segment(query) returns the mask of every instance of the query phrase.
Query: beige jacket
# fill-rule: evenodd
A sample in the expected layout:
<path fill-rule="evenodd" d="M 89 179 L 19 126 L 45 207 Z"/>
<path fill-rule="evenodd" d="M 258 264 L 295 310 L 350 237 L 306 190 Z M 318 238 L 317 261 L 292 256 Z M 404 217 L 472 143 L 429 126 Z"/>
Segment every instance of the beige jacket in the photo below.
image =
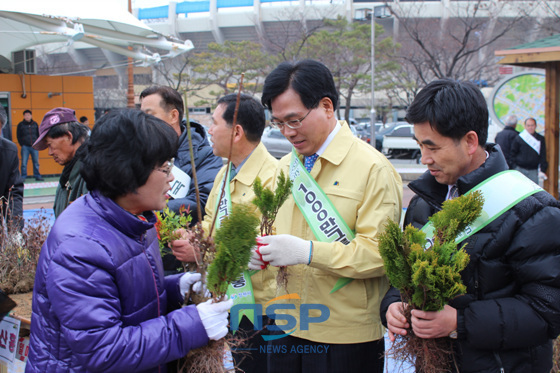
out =
<path fill-rule="evenodd" d="M 231 180 L 230 185 L 231 200 L 233 204 L 245 203 L 253 207 L 255 212 L 259 213 L 257 209 L 251 202 L 254 197 L 253 188 L 253 183 L 257 176 L 260 177 L 263 187 L 273 189 L 273 185 L 274 175 L 277 168 L 278 161 L 270 155 L 263 144 L 259 143 L 247 160 L 242 166 L 240 172 Z M 254 294 L 256 303 L 264 304 L 275 296 L 276 277 L 277 269 L 270 267 L 265 270 L 260 271 L 251 276 Z M 226 170 L 227 165 L 221 169 L 217 175 L 207 201 L 206 208 L 206 214 L 203 220 L 202 225 L 205 232 L 209 231 L 216 210 L 217 204 L 221 191 L 221 187 Z"/>

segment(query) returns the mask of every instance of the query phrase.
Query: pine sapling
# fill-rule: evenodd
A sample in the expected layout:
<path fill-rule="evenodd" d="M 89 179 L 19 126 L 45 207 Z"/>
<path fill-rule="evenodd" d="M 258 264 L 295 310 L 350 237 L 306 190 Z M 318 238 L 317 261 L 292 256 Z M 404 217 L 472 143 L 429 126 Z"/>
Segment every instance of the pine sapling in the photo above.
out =
<path fill-rule="evenodd" d="M 259 210 L 261 214 L 261 219 L 260 230 L 261 236 L 272 235 L 275 233 L 273 226 L 279 209 L 291 194 L 292 181 L 281 171 L 278 177 L 275 192 L 263 187 L 260 178 L 257 177 L 253 185 L 253 190 L 255 194 L 255 197 L 252 202 Z M 277 279 L 278 285 L 286 288 L 288 279 L 287 271 L 287 267 L 280 267 L 278 272 Z"/>

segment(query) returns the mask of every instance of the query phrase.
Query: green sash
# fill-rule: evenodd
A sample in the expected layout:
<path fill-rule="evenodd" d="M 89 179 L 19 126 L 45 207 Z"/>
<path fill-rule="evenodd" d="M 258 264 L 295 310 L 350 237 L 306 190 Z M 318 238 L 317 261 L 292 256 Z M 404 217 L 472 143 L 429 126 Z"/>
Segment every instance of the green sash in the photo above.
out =
<path fill-rule="evenodd" d="M 519 172 L 512 170 L 506 170 L 492 176 L 479 184 L 465 194 L 471 193 L 476 190 L 481 191 L 484 198 L 484 203 L 481 215 L 460 234 L 456 237 L 456 243 L 461 242 L 482 229 L 512 207 L 527 197 L 538 192 L 543 190 L 543 189 Z M 434 235 L 434 229 L 432 223 L 428 222 L 421 230 L 425 232 L 429 242 Z"/>
<path fill-rule="evenodd" d="M 233 300 L 234 305 L 241 304 L 254 304 L 255 302 L 252 283 L 251 280 L 251 275 L 256 272 L 245 270 L 239 278 L 228 286 L 227 293 L 228 297 Z M 216 212 L 217 216 L 216 223 L 216 229 L 220 227 L 221 221 L 231 213 L 232 207 L 230 187 L 229 176 L 231 172 L 231 162 L 224 176 L 223 182 L 225 191 L 221 200 L 217 201 L 216 206 Z M 254 313 L 252 309 L 243 309 L 239 314 L 239 323 L 243 315 L 246 315 L 251 322 L 254 323 Z"/>
<path fill-rule="evenodd" d="M 333 242 L 338 241 L 348 245 L 355 237 L 354 232 L 349 228 L 325 193 L 305 168 L 298 157 L 293 148 L 290 163 L 289 176 L 293 183 L 292 190 L 292 195 L 297 205 L 312 231 L 317 240 L 321 242 Z M 338 290 L 354 280 L 350 278 L 339 278 L 331 292 L 332 293 Z"/>

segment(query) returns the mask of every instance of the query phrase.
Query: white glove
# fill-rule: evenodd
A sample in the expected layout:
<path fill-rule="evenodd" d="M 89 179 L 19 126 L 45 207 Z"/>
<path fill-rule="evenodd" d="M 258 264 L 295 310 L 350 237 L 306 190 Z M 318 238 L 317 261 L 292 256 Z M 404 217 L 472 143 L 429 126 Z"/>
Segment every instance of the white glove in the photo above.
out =
<path fill-rule="evenodd" d="M 263 262 L 268 262 L 274 266 L 287 266 L 299 264 L 309 264 L 311 259 L 312 247 L 311 241 L 307 241 L 291 235 L 281 234 L 283 235 L 275 235 L 258 237 L 257 242 L 261 245 L 259 249 Z"/>
<path fill-rule="evenodd" d="M 224 337 L 228 331 L 228 311 L 233 305 L 233 300 L 222 301 L 214 304 L 212 299 L 211 299 L 196 306 L 201 320 L 206 331 L 209 339 L 214 340 L 218 340 Z"/>
<path fill-rule="evenodd" d="M 260 247 L 255 245 L 252 249 L 252 254 L 250 260 L 248 264 L 248 268 L 251 270 L 260 270 L 264 269 L 268 266 L 269 262 L 264 262 L 260 253 Z"/>
<path fill-rule="evenodd" d="M 203 296 L 206 298 L 210 298 L 212 296 L 211 292 L 207 289 L 206 284 L 204 284 L 200 281 L 197 281 L 192 287 L 192 289 L 194 292 Z"/>
<path fill-rule="evenodd" d="M 200 282 L 201 276 L 201 274 L 196 272 L 188 272 L 181 276 L 179 282 L 180 292 L 183 297 L 185 297 L 185 294 L 190 290 L 191 286 L 192 285 L 198 282 Z"/>

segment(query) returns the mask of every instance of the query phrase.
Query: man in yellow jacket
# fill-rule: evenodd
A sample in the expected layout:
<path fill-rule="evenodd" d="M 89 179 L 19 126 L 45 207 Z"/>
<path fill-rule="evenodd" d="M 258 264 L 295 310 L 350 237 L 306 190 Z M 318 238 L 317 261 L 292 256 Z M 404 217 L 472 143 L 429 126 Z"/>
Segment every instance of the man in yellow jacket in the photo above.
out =
<path fill-rule="evenodd" d="M 379 313 L 380 302 L 389 286 L 375 236 L 382 230 L 388 218 L 399 221 L 402 208 L 402 182 L 399 175 L 387 159 L 372 147 L 353 136 L 346 122 L 337 120 L 335 111 L 338 103 L 338 95 L 332 75 L 326 66 L 312 59 L 293 63 L 283 62 L 266 78 L 261 102 L 271 110 L 271 124 L 280 129 L 285 137 L 293 144 L 296 152 L 281 159 L 277 173 L 282 169 L 294 182 L 291 196 L 280 209 L 275 223 L 277 235 L 257 238 L 261 246 L 253 255 L 249 268 L 257 268 L 268 263 L 272 266 L 288 266 L 288 288 L 278 287 L 278 295 L 287 298 L 286 304 L 277 306 L 279 315 L 291 329 L 279 332 L 278 338 L 269 340 L 269 372 L 383 372 L 384 332 Z"/>
<path fill-rule="evenodd" d="M 217 107 L 212 116 L 212 124 L 209 130 L 212 142 L 213 152 L 217 156 L 227 158 L 231 152 L 232 165 L 228 175 L 229 181 L 229 194 L 227 190 L 221 201 L 228 201 L 233 205 L 243 203 L 252 206 L 257 213 L 257 207 L 250 202 L 254 199 L 253 187 L 254 180 L 259 177 L 264 188 L 274 189 L 273 183 L 278 161 L 270 155 L 260 140 L 265 127 L 265 117 L 264 108 L 259 102 L 249 95 L 241 94 L 237 117 L 237 123 L 233 125 L 233 118 L 237 98 L 237 94 L 229 94 L 219 99 Z M 253 326 L 244 315 L 238 328 L 250 336 L 247 344 L 241 347 L 245 352 L 233 350 L 233 354 L 236 366 L 247 373 L 256 372 L 266 372 L 266 348 L 260 348 L 259 345 L 266 347 L 266 341 L 261 337 L 261 332 L 253 333 Z M 255 304 L 265 304 L 275 296 L 275 283 L 276 269 L 271 268 L 259 271 L 251 276 Z M 218 173 L 207 201 L 206 212 L 202 225 L 205 232 L 209 232 L 212 222 L 218 210 L 219 201 L 228 165 L 225 165 Z M 192 248 L 186 239 L 172 242 L 172 251 L 179 260 L 190 262 L 194 261 Z M 213 231 L 215 233 L 217 221 Z"/>

